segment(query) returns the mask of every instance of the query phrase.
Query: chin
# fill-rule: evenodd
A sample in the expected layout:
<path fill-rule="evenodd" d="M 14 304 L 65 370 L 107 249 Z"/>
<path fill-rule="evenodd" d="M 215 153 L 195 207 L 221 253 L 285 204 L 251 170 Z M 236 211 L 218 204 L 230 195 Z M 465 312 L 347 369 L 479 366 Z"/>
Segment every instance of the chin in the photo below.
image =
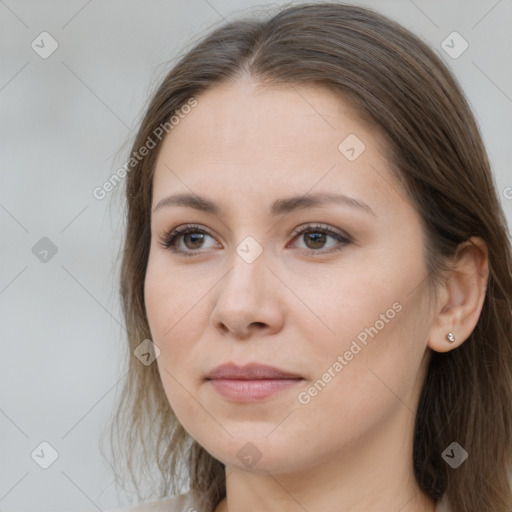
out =
<path fill-rule="evenodd" d="M 227 434 L 222 445 L 217 438 L 217 444 L 209 443 L 200 443 L 212 456 L 227 466 L 234 467 L 241 471 L 247 471 L 264 474 L 268 473 L 275 474 L 290 473 L 298 470 L 300 462 L 297 457 L 296 446 L 287 446 L 286 442 L 277 436 L 272 440 L 264 437 L 268 434 L 268 428 L 265 433 L 258 436 L 242 435 L 231 438 Z M 304 460 L 305 466 L 309 465 Z"/>

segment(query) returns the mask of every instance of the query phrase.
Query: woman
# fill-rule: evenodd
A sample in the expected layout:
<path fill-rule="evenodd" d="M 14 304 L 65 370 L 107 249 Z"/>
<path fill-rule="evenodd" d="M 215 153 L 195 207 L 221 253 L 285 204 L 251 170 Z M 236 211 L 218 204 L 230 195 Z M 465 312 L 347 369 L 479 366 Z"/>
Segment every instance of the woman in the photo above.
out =
<path fill-rule="evenodd" d="M 306 511 L 503 512 L 511 510 L 512 288 L 511 248 L 481 136 L 458 84 L 438 57 L 415 36 L 391 20 L 361 7 L 327 3 L 289 7 L 267 20 L 236 21 L 219 28 L 190 50 L 168 74 L 150 103 L 133 146 L 133 163 L 127 171 L 127 228 L 122 266 L 121 289 L 131 354 L 129 375 L 114 430 L 139 493 L 138 477 L 156 466 L 161 474 L 158 501 L 142 510 L 239 512 L 243 510 Z"/>

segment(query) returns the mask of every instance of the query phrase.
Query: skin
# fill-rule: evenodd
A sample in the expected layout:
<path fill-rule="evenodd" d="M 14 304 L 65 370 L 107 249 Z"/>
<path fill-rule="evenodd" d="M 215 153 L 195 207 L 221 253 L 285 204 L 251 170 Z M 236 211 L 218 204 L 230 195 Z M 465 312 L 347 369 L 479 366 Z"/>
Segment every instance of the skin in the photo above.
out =
<path fill-rule="evenodd" d="M 435 502 L 422 493 L 414 479 L 412 461 L 414 417 L 431 350 L 448 351 L 460 345 L 474 329 L 483 304 L 488 269 L 485 243 L 476 238 L 461 248 L 436 300 L 429 301 L 420 217 L 392 177 L 384 155 L 385 145 L 376 130 L 363 123 L 343 100 L 319 86 L 264 87 L 247 77 L 213 88 L 198 96 L 198 104 L 171 132 L 161 147 L 155 172 L 152 209 L 170 194 L 192 193 L 212 200 L 224 210 L 221 216 L 184 206 L 163 206 L 151 214 L 152 239 L 145 283 L 145 301 L 152 337 L 161 352 L 157 362 L 167 398 L 181 424 L 198 443 L 226 466 L 227 497 L 218 504 L 216 512 L 267 511 L 271 512 L 370 511 L 434 512 Z M 304 379 L 285 390 L 257 402 L 235 403 L 219 395 L 203 377 L 217 365 L 230 361 L 240 364 L 255 362 L 272 365 L 298 374 Z M 358 334 L 373 325 L 397 302 L 403 308 L 346 364 L 306 405 L 297 400 L 348 350 Z M 274 217 L 268 212 L 274 200 L 315 193 L 344 193 L 368 204 L 373 213 L 343 204 L 331 203 Z M 208 232 L 202 242 L 182 236 L 176 244 L 193 256 L 175 254 L 160 244 L 170 230 L 193 222 Z M 352 240 L 344 244 L 327 234 L 323 244 L 310 240 L 318 228 L 294 238 L 295 228 L 324 224 Z M 356 160 L 350 162 L 337 147 L 350 134 L 355 134 L 367 147 Z M 264 250 L 251 264 L 236 253 L 237 246 L 250 235 Z M 249 442 L 261 457 L 250 466 L 236 455 Z M 457 341 L 449 345 L 445 335 L 452 330 Z"/>

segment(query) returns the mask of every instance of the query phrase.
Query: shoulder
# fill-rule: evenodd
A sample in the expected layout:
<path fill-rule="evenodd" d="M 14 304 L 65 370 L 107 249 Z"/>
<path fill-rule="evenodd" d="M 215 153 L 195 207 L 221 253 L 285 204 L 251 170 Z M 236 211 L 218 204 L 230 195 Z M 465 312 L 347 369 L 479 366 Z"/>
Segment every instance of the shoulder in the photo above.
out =
<path fill-rule="evenodd" d="M 123 508 L 109 509 L 104 512 L 208 512 L 201 503 L 200 497 L 196 494 L 192 492 L 189 492 L 149 503 Z"/>

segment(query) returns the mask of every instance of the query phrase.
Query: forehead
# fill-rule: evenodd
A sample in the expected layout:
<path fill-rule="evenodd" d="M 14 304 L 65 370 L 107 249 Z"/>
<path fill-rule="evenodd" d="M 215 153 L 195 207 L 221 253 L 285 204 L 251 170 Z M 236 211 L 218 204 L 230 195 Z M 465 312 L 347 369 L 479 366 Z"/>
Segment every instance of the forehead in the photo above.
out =
<path fill-rule="evenodd" d="M 307 139 L 312 143 L 321 141 L 328 144 L 330 138 L 335 143 L 344 131 L 361 132 L 365 131 L 361 120 L 349 103 L 328 89 L 317 85 L 271 85 L 258 83 L 248 79 L 243 79 L 213 87 L 196 97 L 198 105 L 175 127 L 172 133 L 176 146 L 184 138 L 197 137 L 198 149 L 206 144 L 213 144 L 221 150 L 226 149 L 234 151 L 238 148 L 245 150 L 251 144 L 256 143 L 260 144 L 259 150 L 265 152 L 284 147 L 302 145 Z"/>
<path fill-rule="evenodd" d="M 154 180 L 155 199 L 159 201 L 165 192 L 215 192 L 229 199 L 230 193 L 263 198 L 271 194 L 281 197 L 283 190 L 302 195 L 315 188 L 319 191 L 350 192 L 368 197 L 383 190 L 383 178 L 388 164 L 383 155 L 384 141 L 359 118 L 350 104 L 328 89 L 317 85 L 271 86 L 258 84 L 248 79 L 213 87 L 197 97 L 197 106 L 184 116 L 164 140 L 158 158 Z"/>

